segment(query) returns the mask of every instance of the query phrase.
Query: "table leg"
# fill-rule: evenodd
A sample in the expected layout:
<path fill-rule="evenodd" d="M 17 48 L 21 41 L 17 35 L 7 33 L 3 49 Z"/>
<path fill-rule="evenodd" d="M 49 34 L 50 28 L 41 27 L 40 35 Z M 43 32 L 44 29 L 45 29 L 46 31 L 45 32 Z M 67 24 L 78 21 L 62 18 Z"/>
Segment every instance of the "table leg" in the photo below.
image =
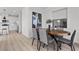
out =
<path fill-rule="evenodd" d="M 51 34 L 51 36 L 55 41 L 57 45 L 57 51 L 59 51 L 58 41 L 57 40 L 55 36 L 54 35 L 52 36 Z"/>

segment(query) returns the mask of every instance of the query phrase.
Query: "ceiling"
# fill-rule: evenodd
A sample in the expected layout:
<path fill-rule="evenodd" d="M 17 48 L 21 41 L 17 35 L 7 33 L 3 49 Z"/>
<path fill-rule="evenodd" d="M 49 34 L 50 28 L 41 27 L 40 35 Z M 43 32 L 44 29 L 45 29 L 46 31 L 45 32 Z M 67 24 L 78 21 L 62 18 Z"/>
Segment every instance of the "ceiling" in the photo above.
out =
<path fill-rule="evenodd" d="M 12 16 L 16 16 L 17 17 L 24 7 L 0 7 L 0 16 L 5 15 Z M 43 12 L 50 11 L 53 11 L 64 8 L 64 7 L 32 7 L 33 10 L 35 8 L 36 11 L 36 9 L 39 10 L 43 10 Z M 46 10 L 47 11 L 45 11 L 45 10 Z"/>
<path fill-rule="evenodd" d="M 48 10 L 55 11 L 61 9 L 66 7 L 47 7 Z"/>
<path fill-rule="evenodd" d="M 0 15 L 4 15 L 2 14 L 6 15 L 5 14 L 9 16 L 13 15 L 14 16 L 18 15 L 21 11 L 23 7 L 0 7 Z"/>
<path fill-rule="evenodd" d="M 46 10 L 55 11 L 66 7 L 32 7 L 32 9 L 36 9 L 40 10 L 38 9 Z"/>

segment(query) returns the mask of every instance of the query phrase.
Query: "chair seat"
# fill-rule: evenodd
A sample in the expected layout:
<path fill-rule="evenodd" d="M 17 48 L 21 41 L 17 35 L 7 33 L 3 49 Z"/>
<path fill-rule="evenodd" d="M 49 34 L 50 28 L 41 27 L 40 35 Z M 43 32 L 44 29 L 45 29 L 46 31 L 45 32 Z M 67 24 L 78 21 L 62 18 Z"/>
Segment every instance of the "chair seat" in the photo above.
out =
<path fill-rule="evenodd" d="M 7 28 L 3 28 L 2 30 L 7 30 Z"/>
<path fill-rule="evenodd" d="M 48 35 L 48 39 L 49 43 L 51 43 L 55 40 L 50 36 Z"/>
<path fill-rule="evenodd" d="M 58 42 L 66 44 L 70 46 L 72 51 L 74 50 L 75 52 L 74 44 L 73 46 L 73 41 L 75 36 L 76 30 L 73 31 L 75 32 L 73 32 L 70 40 L 62 37 L 58 37 L 57 39 L 59 40 L 57 40 Z M 61 48 L 61 43 L 60 46 Z M 59 51 L 59 48 L 58 49 Z"/>
<path fill-rule="evenodd" d="M 57 41 L 67 44 L 69 44 L 70 46 L 71 40 L 65 38 L 61 38 Z"/>

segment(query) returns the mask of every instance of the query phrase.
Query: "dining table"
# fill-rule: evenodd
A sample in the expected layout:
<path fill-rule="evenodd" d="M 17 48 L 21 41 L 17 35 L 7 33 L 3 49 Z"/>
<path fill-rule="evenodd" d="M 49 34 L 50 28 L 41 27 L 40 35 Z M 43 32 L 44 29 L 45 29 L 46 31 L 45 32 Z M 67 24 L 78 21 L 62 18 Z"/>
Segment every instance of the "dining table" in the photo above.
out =
<path fill-rule="evenodd" d="M 65 36 L 70 35 L 70 32 L 63 30 L 58 30 L 52 29 L 54 30 L 50 30 L 48 33 L 48 35 L 50 35 L 55 41 L 57 45 L 57 51 L 59 50 L 59 46 L 58 43 L 59 45 L 58 38 Z"/>

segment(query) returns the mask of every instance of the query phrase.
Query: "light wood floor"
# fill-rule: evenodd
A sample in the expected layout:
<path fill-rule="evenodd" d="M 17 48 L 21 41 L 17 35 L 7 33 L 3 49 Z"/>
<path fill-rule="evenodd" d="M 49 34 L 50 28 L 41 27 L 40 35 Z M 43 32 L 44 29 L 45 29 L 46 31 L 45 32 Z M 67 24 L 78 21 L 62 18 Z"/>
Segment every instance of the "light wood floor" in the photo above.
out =
<path fill-rule="evenodd" d="M 36 46 L 37 45 L 35 40 L 35 42 L 33 46 L 32 45 L 32 39 L 26 38 L 24 35 L 16 33 L 17 32 L 11 32 L 10 34 L 6 35 L 0 35 L 0 51 L 37 51 Z M 70 51 L 70 47 L 69 47 L 66 45 L 62 45 L 62 51 Z M 79 45 L 75 44 L 76 51 L 78 51 L 79 49 Z M 47 50 L 46 47 L 44 48 L 41 47 L 41 51 L 46 51 Z M 52 47 L 49 49 L 50 51 L 53 50 Z"/>

